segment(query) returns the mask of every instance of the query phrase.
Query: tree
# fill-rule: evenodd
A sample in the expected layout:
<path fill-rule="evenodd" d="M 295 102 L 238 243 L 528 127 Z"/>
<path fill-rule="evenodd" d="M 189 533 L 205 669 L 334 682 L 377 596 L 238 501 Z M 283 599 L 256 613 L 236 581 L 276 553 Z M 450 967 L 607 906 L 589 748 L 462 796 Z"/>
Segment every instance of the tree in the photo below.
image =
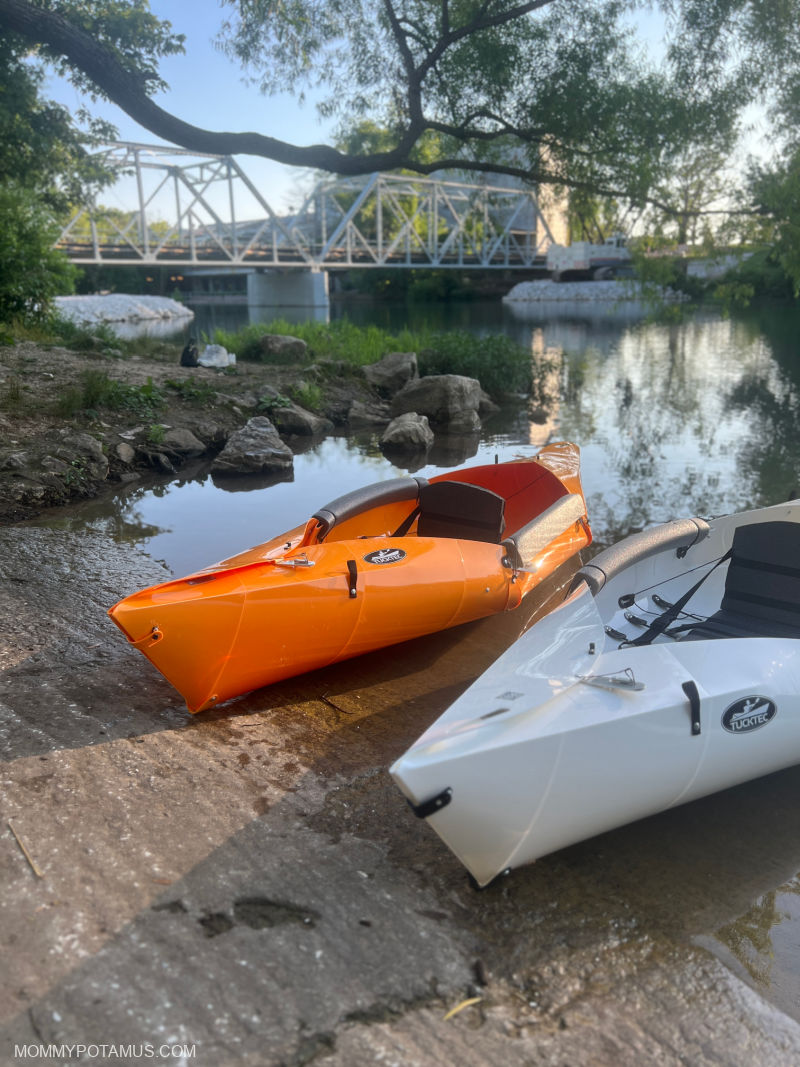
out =
<path fill-rule="evenodd" d="M 41 66 L 29 60 L 21 40 L 4 36 L 0 42 L 0 321 L 39 319 L 46 314 L 53 295 L 71 290 L 75 272 L 64 257 L 51 249 L 58 232 L 56 216 L 91 183 L 100 184 L 104 177 L 83 146 L 81 136 L 67 110 L 41 97 L 43 74 Z"/>
<path fill-rule="evenodd" d="M 658 227 L 672 234 L 678 245 L 696 244 L 699 237 L 711 237 L 708 227 L 709 212 L 715 209 L 720 210 L 725 202 L 732 207 L 729 197 L 733 182 L 728 166 L 733 146 L 733 136 L 726 136 L 719 141 L 688 145 L 681 149 L 670 163 L 668 180 L 658 184 L 655 191 L 656 197 L 663 207 L 655 213 Z"/>
<path fill-rule="evenodd" d="M 88 131 L 79 131 L 67 109 L 42 97 L 44 71 L 40 63 L 31 62 L 27 48 L 21 40 L 4 36 L 0 41 L 0 186 L 16 183 L 41 197 L 44 204 L 56 211 L 64 211 L 70 201 L 83 195 L 90 185 L 102 185 L 109 178 L 86 150 L 86 145 L 94 139 L 108 138 L 112 130 L 105 124 L 89 121 Z"/>
<path fill-rule="evenodd" d="M 265 92 L 287 88 L 301 96 L 313 85 L 329 91 L 321 107 L 347 128 L 369 115 L 392 132 L 391 145 L 344 151 L 328 145 L 297 146 L 260 133 L 215 132 L 195 127 L 162 110 L 151 97 L 158 84 L 158 58 L 181 47 L 180 37 L 150 15 L 143 0 L 0 0 L 0 26 L 43 50 L 82 83 L 114 101 L 145 128 L 168 141 L 202 152 L 261 155 L 284 163 L 347 175 L 405 167 L 421 174 L 444 168 L 514 174 L 532 181 L 550 182 L 643 199 L 681 143 L 702 141 L 730 129 L 741 107 L 765 89 L 791 49 L 775 27 L 794 35 L 800 0 L 771 5 L 757 0 L 661 0 L 668 35 L 666 57 L 661 65 L 646 60 L 631 23 L 632 15 L 655 5 L 639 0 L 221 0 L 230 15 L 221 28 L 223 46 L 245 67 Z M 761 63 L 757 48 L 768 38 L 776 50 L 769 64 Z M 435 159 L 428 158 L 420 147 L 432 133 L 439 139 Z M 780 7 L 779 17 L 770 19 L 764 9 Z"/>
<path fill-rule="evenodd" d="M 792 283 L 795 297 L 800 296 L 800 150 L 788 152 L 783 160 L 768 166 L 753 166 L 749 178 L 750 195 L 762 219 L 771 224 L 772 254 Z"/>
<path fill-rule="evenodd" d="M 64 256 L 52 247 L 58 232 L 51 213 L 36 194 L 13 183 L 0 188 L 0 322 L 25 321 L 39 319 L 46 314 L 53 296 L 72 290 L 75 269 Z"/>

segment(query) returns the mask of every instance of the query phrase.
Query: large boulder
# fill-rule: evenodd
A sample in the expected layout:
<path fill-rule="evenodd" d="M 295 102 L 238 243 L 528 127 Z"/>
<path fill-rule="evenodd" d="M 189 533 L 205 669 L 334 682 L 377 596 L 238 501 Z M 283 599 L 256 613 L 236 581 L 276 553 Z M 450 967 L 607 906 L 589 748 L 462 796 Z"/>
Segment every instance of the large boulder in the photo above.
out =
<path fill-rule="evenodd" d="M 86 477 L 94 481 L 102 481 L 107 477 L 109 464 L 101 443 L 96 439 L 88 434 L 81 432 L 59 431 L 61 439 L 61 445 L 52 454 L 76 468 L 82 468 Z"/>
<path fill-rule="evenodd" d="M 308 354 L 308 347 L 305 341 L 292 336 L 273 334 L 265 334 L 259 340 L 259 347 L 267 362 L 292 363 L 304 361 Z"/>
<path fill-rule="evenodd" d="M 224 445 L 226 438 L 226 431 L 223 425 L 207 418 L 200 418 L 193 425 L 193 432 L 204 444 L 208 448 Z"/>
<path fill-rule="evenodd" d="M 428 417 L 414 412 L 409 412 L 398 416 L 391 421 L 384 432 L 380 440 L 381 447 L 388 452 L 427 452 L 434 440 L 434 434 L 430 427 Z"/>
<path fill-rule="evenodd" d="M 449 432 L 468 433 L 480 428 L 480 419 L 478 412 L 481 401 L 481 386 L 477 379 L 451 374 L 427 376 L 410 381 L 396 394 L 391 403 L 391 412 L 393 416 L 411 412 L 426 415 L 432 424 Z"/>
<path fill-rule="evenodd" d="M 256 416 L 248 421 L 245 426 L 231 434 L 225 446 L 212 463 L 211 472 L 218 475 L 255 474 L 267 472 L 285 471 L 293 467 L 293 452 L 281 439 L 273 423 L 266 416 Z"/>
<path fill-rule="evenodd" d="M 405 353 L 397 352 L 388 354 L 376 363 L 368 365 L 363 368 L 363 374 L 370 385 L 380 393 L 387 396 L 395 394 L 410 381 L 418 377 L 417 357 L 415 353 Z"/>

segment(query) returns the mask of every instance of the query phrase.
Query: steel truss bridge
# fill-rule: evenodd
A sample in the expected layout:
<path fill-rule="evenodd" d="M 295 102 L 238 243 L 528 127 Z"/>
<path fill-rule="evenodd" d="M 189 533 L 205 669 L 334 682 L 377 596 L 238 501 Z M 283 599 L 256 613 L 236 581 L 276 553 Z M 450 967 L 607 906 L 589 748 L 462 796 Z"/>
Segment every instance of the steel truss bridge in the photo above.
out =
<path fill-rule="evenodd" d="M 125 142 L 112 145 L 99 154 L 120 175 L 115 184 L 101 193 L 98 202 L 81 208 L 64 228 L 56 244 L 76 263 L 228 268 L 298 268 L 315 271 L 342 268 L 426 268 L 525 269 L 540 264 L 553 236 L 532 189 L 465 181 L 450 177 L 422 178 L 376 173 L 361 178 L 320 180 L 296 214 L 279 215 L 233 157 L 195 154 L 184 150 Z M 112 209 L 100 205 L 111 197 L 126 206 Z"/>

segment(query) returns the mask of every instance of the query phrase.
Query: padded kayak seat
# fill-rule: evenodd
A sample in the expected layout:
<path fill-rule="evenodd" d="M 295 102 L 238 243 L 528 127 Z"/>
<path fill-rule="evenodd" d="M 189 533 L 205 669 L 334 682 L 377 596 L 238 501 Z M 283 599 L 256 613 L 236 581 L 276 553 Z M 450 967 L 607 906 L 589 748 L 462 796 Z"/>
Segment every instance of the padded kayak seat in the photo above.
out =
<path fill-rule="evenodd" d="M 418 508 L 417 535 L 421 537 L 443 537 L 495 543 L 499 543 L 504 530 L 504 498 L 490 490 L 467 483 L 446 480 L 426 484 L 420 488 Z"/>
<path fill-rule="evenodd" d="M 685 639 L 694 640 L 729 637 L 783 637 L 800 638 L 800 523 L 775 521 L 741 526 L 734 533 L 731 557 L 726 575 L 724 595 L 718 611 L 692 629 Z"/>

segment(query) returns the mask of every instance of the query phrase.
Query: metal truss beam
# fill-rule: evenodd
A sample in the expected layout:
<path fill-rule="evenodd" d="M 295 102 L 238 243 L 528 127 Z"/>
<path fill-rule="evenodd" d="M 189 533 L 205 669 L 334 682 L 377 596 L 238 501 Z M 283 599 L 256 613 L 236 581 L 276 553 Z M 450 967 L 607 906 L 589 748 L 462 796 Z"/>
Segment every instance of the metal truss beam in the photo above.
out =
<path fill-rule="evenodd" d="M 533 189 L 462 180 L 450 174 L 435 179 L 376 173 L 359 179 L 320 180 L 297 214 L 279 216 L 233 158 L 198 154 L 171 148 L 123 142 L 109 146 L 101 153 L 105 163 L 119 172 L 119 180 L 101 195 L 107 202 L 110 196 L 124 206 L 113 209 L 95 202 L 76 211 L 56 242 L 76 263 L 95 264 L 329 269 L 344 268 L 394 268 L 525 269 L 540 263 L 553 237 Z M 244 201 L 255 218 L 243 219 Z"/>

